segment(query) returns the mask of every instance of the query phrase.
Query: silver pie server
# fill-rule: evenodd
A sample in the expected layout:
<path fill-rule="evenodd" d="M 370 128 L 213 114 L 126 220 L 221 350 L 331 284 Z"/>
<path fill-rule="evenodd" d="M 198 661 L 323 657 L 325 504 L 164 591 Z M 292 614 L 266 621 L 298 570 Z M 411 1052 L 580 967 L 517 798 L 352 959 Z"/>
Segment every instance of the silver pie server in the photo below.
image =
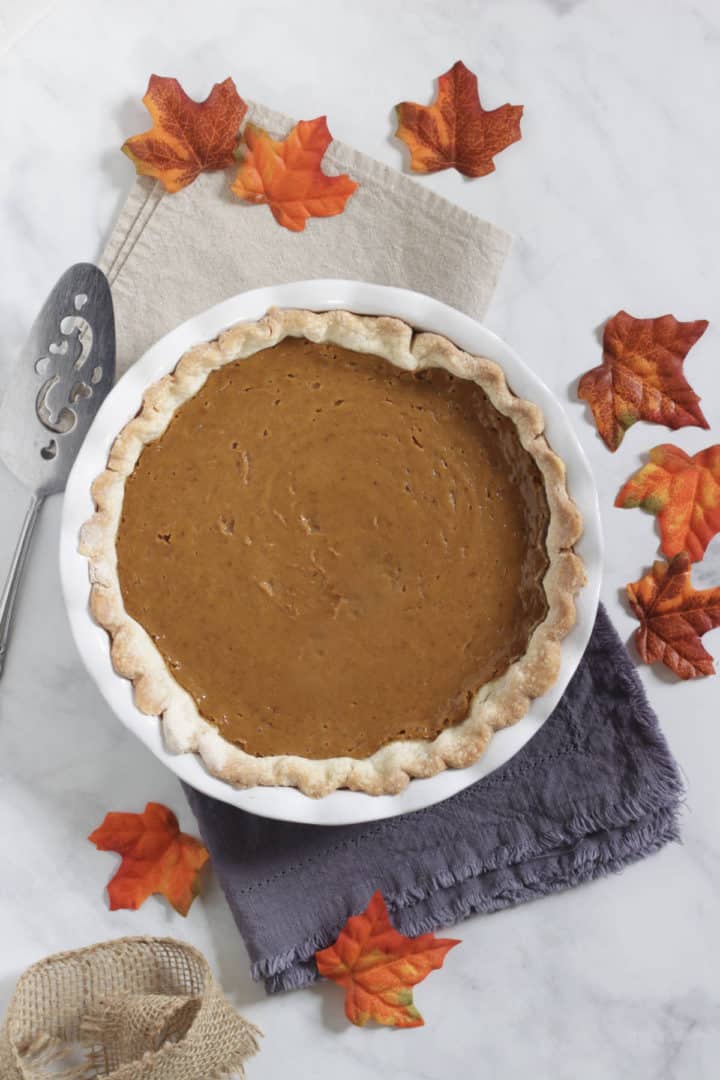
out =
<path fill-rule="evenodd" d="M 17 593 L 39 511 L 47 496 L 63 491 L 71 468 L 83 440 L 101 404 L 113 385 L 115 370 L 115 334 L 112 298 L 106 277 L 94 264 L 78 263 L 64 273 L 51 292 L 33 326 L 0 405 L 0 458 L 31 493 L 30 502 L 0 600 L 0 676 L 4 665 Z"/>

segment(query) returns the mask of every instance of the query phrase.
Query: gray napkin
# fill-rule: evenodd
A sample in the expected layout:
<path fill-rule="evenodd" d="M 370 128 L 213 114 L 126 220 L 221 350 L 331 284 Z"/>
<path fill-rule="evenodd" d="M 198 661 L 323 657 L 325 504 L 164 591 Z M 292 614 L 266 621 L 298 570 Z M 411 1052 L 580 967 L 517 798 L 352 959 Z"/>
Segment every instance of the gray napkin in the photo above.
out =
<path fill-rule="evenodd" d="M 454 924 L 474 913 L 492 911 L 567 888 L 620 869 L 678 837 L 678 814 L 683 784 L 627 652 L 601 606 L 588 649 L 563 698 L 535 737 L 508 763 L 468 789 L 433 807 L 377 823 L 344 827 L 307 826 L 262 819 L 186 788 L 186 794 L 251 960 L 253 978 L 264 979 L 268 992 L 301 987 L 318 978 L 313 953 L 334 941 L 349 915 L 361 912 L 376 889 L 383 891 L 394 925 L 405 934 L 415 935 Z"/>

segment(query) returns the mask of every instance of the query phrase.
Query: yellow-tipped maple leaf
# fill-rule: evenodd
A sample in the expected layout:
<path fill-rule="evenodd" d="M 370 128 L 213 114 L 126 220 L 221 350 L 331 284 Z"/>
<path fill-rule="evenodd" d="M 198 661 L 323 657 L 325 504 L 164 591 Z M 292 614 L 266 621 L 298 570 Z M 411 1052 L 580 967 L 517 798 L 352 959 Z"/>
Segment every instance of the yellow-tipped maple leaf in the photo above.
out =
<path fill-rule="evenodd" d="M 680 322 L 671 315 L 647 319 L 637 319 L 622 310 L 605 324 L 602 363 L 583 375 L 578 385 L 578 396 L 590 404 L 598 431 L 611 451 L 617 450 L 627 429 L 640 419 L 676 429 L 686 426 L 709 427 L 699 405 L 699 398 L 684 377 L 683 363 L 690 349 L 704 333 L 708 325 L 707 321 Z"/>
<path fill-rule="evenodd" d="M 186 915 L 199 889 L 199 872 L 210 856 L 199 840 L 181 832 L 175 814 L 162 804 L 148 803 L 143 813 L 109 812 L 102 823 L 88 838 L 99 850 L 118 852 L 122 857 L 120 868 L 107 886 L 111 909 L 138 909 L 150 895 L 161 892 L 181 915 Z"/>
<path fill-rule="evenodd" d="M 238 198 L 257 204 L 267 203 L 279 224 L 292 231 L 303 231 L 308 218 L 333 216 L 343 212 L 347 201 L 359 185 L 347 175 L 331 176 L 322 172 L 321 161 L 332 140 L 325 116 L 299 122 L 284 140 L 275 140 L 264 130 L 250 123 L 246 125 L 244 136 L 247 149 L 240 149 L 241 163 L 231 188 Z"/>
<path fill-rule="evenodd" d="M 615 501 L 616 507 L 627 508 L 639 507 L 657 515 L 662 539 L 662 551 L 669 559 L 685 550 L 693 562 L 701 560 L 710 541 L 720 530 L 720 443 L 690 456 L 680 448 L 671 444 L 664 444 L 651 449 L 649 456 L 650 460 L 621 489 Z"/>
<path fill-rule="evenodd" d="M 365 911 L 348 919 L 335 944 L 315 953 L 319 973 L 345 987 L 345 1014 L 354 1025 L 364 1026 L 369 1019 L 386 1026 L 405 1027 L 423 1026 L 424 1022 L 413 1002 L 412 987 L 421 981 L 433 970 L 440 968 L 448 951 L 460 942 L 454 939 L 439 939 L 431 932 L 415 938 L 408 938 L 392 927 L 382 894 L 378 890 L 371 899 Z"/>
<path fill-rule="evenodd" d="M 399 125 L 395 135 L 405 142 L 411 152 L 411 167 L 415 172 L 428 173 L 453 167 L 465 176 L 476 178 L 495 171 L 494 156 L 521 138 L 520 122 L 524 107 L 506 104 L 487 112 L 480 104 L 476 77 L 461 61 L 457 61 L 450 70 L 439 77 L 437 98 L 431 106 L 425 106 L 411 102 L 402 102 L 396 106 Z"/>
<path fill-rule="evenodd" d="M 669 562 L 655 561 L 651 571 L 638 581 L 627 586 L 627 594 L 634 613 L 641 624 L 635 634 L 635 642 L 642 660 L 647 663 L 661 661 L 683 680 L 713 674 L 715 670 L 712 658 L 702 645 L 701 638 L 703 634 L 720 625 L 720 587 L 696 591 L 691 584 L 690 561 L 686 552 L 682 552 Z"/>
<path fill-rule="evenodd" d="M 189 98 L 176 79 L 152 75 L 143 101 L 153 120 L 153 128 L 127 140 L 121 149 L 133 161 L 139 174 L 153 177 L 160 181 L 168 192 L 177 192 L 194 181 L 201 172 L 223 169 L 233 164 L 239 137 L 239 128 L 248 107 L 240 97 L 231 78 L 215 85 L 205 101 L 196 102 Z"/>

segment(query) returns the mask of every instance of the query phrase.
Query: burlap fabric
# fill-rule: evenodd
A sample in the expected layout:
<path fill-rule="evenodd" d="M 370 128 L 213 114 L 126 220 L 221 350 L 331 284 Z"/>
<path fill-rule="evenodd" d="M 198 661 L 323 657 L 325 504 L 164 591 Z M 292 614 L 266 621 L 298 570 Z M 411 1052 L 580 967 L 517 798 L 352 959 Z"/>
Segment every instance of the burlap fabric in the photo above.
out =
<path fill-rule="evenodd" d="M 144 937 L 120 939 L 50 957 L 30 967 L 19 980 L 0 1033 L 0 1080 L 96 1080 L 215 1080 L 244 1075 L 243 1062 L 257 1051 L 259 1030 L 239 1016 L 228 1003 L 202 955 L 191 946 L 175 940 Z"/>

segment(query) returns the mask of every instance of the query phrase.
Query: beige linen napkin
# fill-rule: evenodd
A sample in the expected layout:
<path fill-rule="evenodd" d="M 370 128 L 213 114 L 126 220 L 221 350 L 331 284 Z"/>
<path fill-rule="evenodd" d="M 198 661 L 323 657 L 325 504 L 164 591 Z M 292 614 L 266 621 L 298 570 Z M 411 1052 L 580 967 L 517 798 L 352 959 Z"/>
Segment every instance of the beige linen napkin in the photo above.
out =
<path fill-rule="evenodd" d="M 445 301 L 479 319 L 484 317 L 510 245 L 509 235 L 437 195 L 426 186 L 335 140 L 322 163 L 328 173 L 348 172 L 360 185 L 341 216 L 309 220 L 303 233 L 294 233 L 278 225 L 268 207 L 242 203 L 228 189 L 232 171 L 204 174 L 178 194 L 166 195 L 160 184 L 146 178 L 137 179 L 114 228 L 100 263 L 112 286 L 118 330 L 118 375 L 122 373 L 158 338 L 189 317 L 226 298 L 251 288 L 313 278 L 344 278 L 407 287 Z M 247 117 L 279 139 L 294 125 L 292 119 L 251 103 Z"/>

